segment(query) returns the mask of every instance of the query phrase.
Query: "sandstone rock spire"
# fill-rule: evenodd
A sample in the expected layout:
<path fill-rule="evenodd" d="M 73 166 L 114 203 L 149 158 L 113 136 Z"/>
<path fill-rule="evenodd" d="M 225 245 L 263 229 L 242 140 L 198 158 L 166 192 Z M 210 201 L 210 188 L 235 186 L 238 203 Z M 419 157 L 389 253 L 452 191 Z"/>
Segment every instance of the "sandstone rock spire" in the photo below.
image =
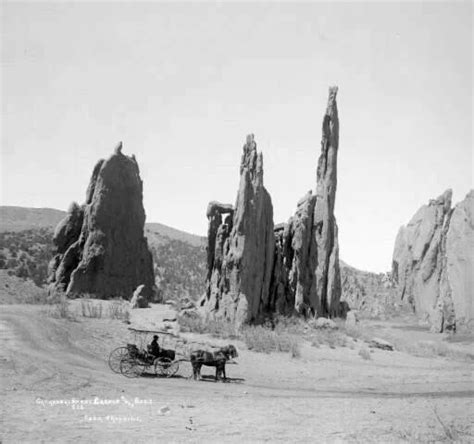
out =
<path fill-rule="evenodd" d="M 276 253 L 278 267 L 274 269 L 272 303 L 277 311 L 290 311 L 294 309 L 299 313 L 309 313 L 319 316 L 337 316 L 340 312 L 341 282 L 339 264 L 338 230 L 334 213 L 337 184 L 337 158 L 339 143 L 339 124 L 336 98 L 338 87 L 330 87 L 326 111 L 323 118 L 321 148 L 316 175 L 316 194 L 310 191 L 298 202 L 296 213 L 289 221 L 284 230 L 277 235 L 279 249 Z M 282 301 L 282 294 L 286 295 Z"/>
<path fill-rule="evenodd" d="M 138 285 L 145 284 L 145 292 L 150 299 L 154 286 L 154 276 L 152 258 L 144 234 L 145 214 L 143 206 L 142 185 L 138 165 L 135 159 L 122 154 L 122 142 L 108 160 L 101 160 L 95 165 L 86 195 L 86 202 L 82 207 L 74 206 L 63 221 L 59 223 L 54 237 L 57 253 L 50 266 L 52 288 L 64 290 L 69 295 L 89 293 L 97 297 L 106 299 L 117 297 L 130 298 Z"/>
<path fill-rule="evenodd" d="M 201 302 L 208 313 L 226 318 L 237 323 L 257 321 L 264 311 L 269 301 L 270 282 L 274 256 L 273 209 L 270 196 L 263 184 L 263 155 L 258 153 L 253 133 L 247 137 L 243 150 L 240 168 L 240 182 L 236 202 L 234 207 L 213 202 L 209 205 L 207 213 L 209 222 L 208 241 L 208 272 L 207 291 Z M 223 221 L 221 215 L 226 215 Z"/>

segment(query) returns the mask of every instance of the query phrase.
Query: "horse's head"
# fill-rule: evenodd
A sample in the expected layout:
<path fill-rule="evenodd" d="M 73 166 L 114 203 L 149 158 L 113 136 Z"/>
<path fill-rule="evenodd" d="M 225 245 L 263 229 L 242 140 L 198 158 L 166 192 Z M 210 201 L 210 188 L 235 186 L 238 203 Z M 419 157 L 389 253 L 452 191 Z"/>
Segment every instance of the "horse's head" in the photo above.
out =
<path fill-rule="evenodd" d="M 239 356 L 238 355 L 236 347 L 232 345 L 229 345 L 225 347 L 220 350 L 226 355 L 227 359 L 231 358 L 235 358 Z"/>

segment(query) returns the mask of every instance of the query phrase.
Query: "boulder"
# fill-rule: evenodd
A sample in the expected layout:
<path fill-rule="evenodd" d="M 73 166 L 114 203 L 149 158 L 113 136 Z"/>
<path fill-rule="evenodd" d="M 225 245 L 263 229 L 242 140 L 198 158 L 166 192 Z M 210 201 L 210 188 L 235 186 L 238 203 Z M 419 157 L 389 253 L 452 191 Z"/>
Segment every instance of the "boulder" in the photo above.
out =
<path fill-rule="evenodd" d="M 148 304 L 147 293 L 145 287 L 145 285 L 139 285 L 134 292 L 132 297 L 130 301 L 130 305 L 132 309 L 141 308 L 148 308 Z"/>
<path fill-rule="evenodd" d="M 346 316 L 346 318 L 345 323 L 346 327 L 354 327 L 358 324 L 359 320 L 356 312 L 354 311 L 349 311 Z"/>
<path fill-rule="evenodd" d="M 151 254 L 144 234 L 145 214 L 143 206 L 143 187 L 136 158 L 123 155 L 121 142 L 111 157 L 96 164 L 86 194 L 86 203 L 81 207 L 73 204 L 64 220 L 59 223 L 55 231 L 54 240 L 57 255 L 51 265 L 50 285 L 54 289 L 64 289 L 70 297 L 86 293 L 102 299 L 119 298 L 129 298 L 138 285 L 144 284 L 143 295 L 147 301 L 151 300 L 154 290 L 154 274 Z"/>
<path fill-rule="evenodd" d="M 316 319 L 313 326 L 318 329 L 337 329 L 337 326 L 333 320 L 327 318 L 321 317 Z"/>

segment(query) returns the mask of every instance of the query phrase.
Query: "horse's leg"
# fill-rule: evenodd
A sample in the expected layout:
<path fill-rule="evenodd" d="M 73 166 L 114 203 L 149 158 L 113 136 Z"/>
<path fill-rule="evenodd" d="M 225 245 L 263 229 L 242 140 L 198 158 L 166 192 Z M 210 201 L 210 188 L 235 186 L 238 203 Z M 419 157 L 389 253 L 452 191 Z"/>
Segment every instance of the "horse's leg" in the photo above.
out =
<path fill-rule="evenodd" d="M 202 380 L 201 373 L 202 365 L 203 365 L 202 363 L 198 363 L 197 368 L 197 370 L 198 380 Z"/>

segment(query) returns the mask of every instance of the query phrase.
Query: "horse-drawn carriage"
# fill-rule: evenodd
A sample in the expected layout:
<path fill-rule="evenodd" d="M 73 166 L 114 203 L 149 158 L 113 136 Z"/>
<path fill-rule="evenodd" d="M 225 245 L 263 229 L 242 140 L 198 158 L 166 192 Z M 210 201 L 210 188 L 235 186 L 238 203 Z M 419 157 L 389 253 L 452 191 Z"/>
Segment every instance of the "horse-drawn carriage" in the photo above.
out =
<path fill-rule="evenodd" d="M 214 351 L 202 350 L 195 350 L 191 352 L 184 350 L 176 350 L 180 338 L 174 334 L 164 331 L 141 330 L 129 328 L 135 338 L 134 342 L 115 349 L 110 353 L 108 361 L 111 370 L 130 378 L 135 378 L 147 374 L 154 374 L 158 376 L 171 377 L 177 374 L 181 367 L 183 377 L 191 377 L 190 367 L 181 365 L 187 362 L 191 363 L 193 379 L 200 379 L 200 372 L 203 365 L 216 367 L 216 380 L 226 379 L 225 366 L 228 361 L 238 356 L 236 348 L 232 345 L 220 348 Z M 159 352 L 154 351 L 149 341 L 152 336 L 156 340 L 160 339 Z M 175 349 L 165 348 L 170 342 Z"/>
<path fill-rule="evenodd" d="M 154 374 L 160 376 L 170 377 L 178 373 L 180 363 L 190 361 L 183 355 L 178 355 L 178 359 L 176 359 L 177 354 L 175 350 L 165 348 L 166 343 L 175 340 L 177 336 L 165 331 L 140 330 L 129 327 L 135 338 L 134 342 L 117 348 L 110 353 L 108 361 L 111 370 L 130 378 L 138 377 L 147 374 Z M 161 342 L 159 355 L 151 353 L 150 346 L 146 346 L 149 341 L 151 336 L 158 336 Z"/>

